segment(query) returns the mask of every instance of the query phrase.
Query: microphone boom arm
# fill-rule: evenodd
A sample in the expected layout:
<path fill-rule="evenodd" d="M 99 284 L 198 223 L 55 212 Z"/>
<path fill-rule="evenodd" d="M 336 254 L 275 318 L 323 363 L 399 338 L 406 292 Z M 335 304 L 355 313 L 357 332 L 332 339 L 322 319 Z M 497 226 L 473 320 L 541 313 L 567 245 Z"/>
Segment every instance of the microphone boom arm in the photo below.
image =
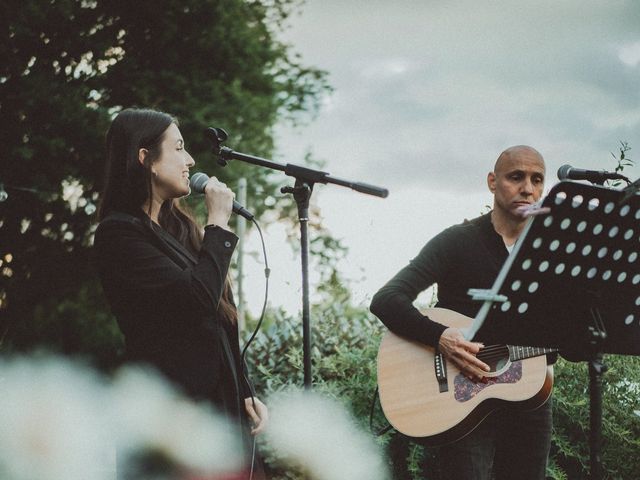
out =
<path fill-rule="evenodd" d="M 247 163 L 272 169 L 282 171 L 287 175 L 309 184 L 320 183 L 326 184 L 329 183 L 349 188 L 362 193 L 384 198 L 388 197 L 388 189 L 360 182 L 355 182 L 331 176 L 328 172 L 318 170 L 289 163 L 285 165 L 259 157 L 235 151 L 228 147 L 220 145 L 222 135 L 218 132 L 224 132 L 224 139 L 226 139 L 226 132 L 219 128 L 207 128 L 207 134 L 214 145 L 213 150 L 214 155 L 218 157 L 219 165 L 226 166 L 227 162 L 231 160 L 239 160 Z M 214 131 L 219 133 L 212 133 Z"/>

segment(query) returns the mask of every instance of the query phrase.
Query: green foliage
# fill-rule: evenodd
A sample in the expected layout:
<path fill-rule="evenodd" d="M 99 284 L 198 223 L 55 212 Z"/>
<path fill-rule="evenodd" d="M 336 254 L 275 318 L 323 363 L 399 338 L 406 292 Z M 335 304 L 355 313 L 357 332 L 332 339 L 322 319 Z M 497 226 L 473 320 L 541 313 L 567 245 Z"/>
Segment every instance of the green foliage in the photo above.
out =
<path fill-rule="evenodd" d="M 383 329 L 379 321 L 372 317 L 365 308 L 353 306 L 347 290 L 340 281 L 326 283 L 323 287 L 323 300 L 312 306 L 311 311 L 313 389 L 342 403 L 354 416 L 363 429 L 369 430 L 369 412 L 376 386 L 375 361 L 379 342 Z M 292 386 L 302 387 L 303 382 L 302 326 L 300 317 L 287 315 L 281 310 L 268 312 L 268 326 L 256 339 L 248 351 L 248 363 L 253 372 L 252 378 L 260 395 L 282 391 Z M 286 479 L 303 478 L 302 473 L 289 465 L 285 466 L 281 460 L 263 444 L 263 449 L 274 479 Z M 374 420 L 374 426 L 384 425 L 385 420 L 378 408 Z"/>
<path fill-rule="evenodd" d="M 338 400 L 347 403 L 358 416 L 368 415 L 369 401 L 375 389 L 375 358 L 382 329 L 380 322 L 373 318 L 364 308 L 351 306 L 349 296 L 324 301 L 311 307 L 312 370 L 314 387 L 329 393 Z M 255 371 L 253 377 L 259 391 L 275 392 L 293 385 L 303 386 L 302 351 L 302 323 L 300 317 L 288 315 L 281 309 L 267 312 L 269 326 L 257 336 L 247 353 L 247 362 Z"/>
<path fill-rule="evenodd" d="M 637 413 L 640 409 L 640 359 L 636 357 L 610 355 L 605 357 L 605 362 L 609 368 L 603 377 L 603 430 L 602 461 L 608 478 L 617 479 L 635 478 L 640 468 L 638 453 L 640 449 L 640 420 Z M 568 478 L 575 479 L 586 478 L 589 467 L 589 376 L 586 362 L 574 363 L 560 360 L 555 367 L 556 381 L 554 392 L 554 443 L 553 466 L 558 473 L 553 478 Z"/>
<path fill-rule="evenodd" d="M 111 313 L 95 279 L 80 287 L 77 292 L 63 297 L 51 297 L 35 306 L 32 322 L 17 324 L 12 333 L 12 343 L 7 349 L 18 351 L 27 349 L 38 344 L 50 352 L 84 358 L 102 370 L 112 370 L 119 365 L 118 360 L 122 355 L 124 347 L 123 337 Z"/>
<path fill-rule="evenodd" d="M 628 143 L 624 141 L 619 141 L 620 145 L 618 148 L 618 156 L 612 153 L 612 156 L 617 163 L 615 170 L 616 173 L 621 173 L 624 169 L 624 168 L 633 166 L 634 164 L 633 160 L 627 155 L 631 148 Z"/>
<path fill-rule="evenodd" d="M 632 149 L 628 144 L 628 142 L 620 141 L 620 145 L 618 148 L 618 153 L 617 157 L 612 151 L 611 155 L 616 162 L 616 166 L 614 170 L 617 173 L 622 173 L 626 167 L 630 167 L 634 165 L 634 161 L 629 157 L 628 152 Z M 610 181 L 610 185 L 613 187 L 620 187 L 625 185 L 622 180 L 613 180 L 615 181 Z"/>

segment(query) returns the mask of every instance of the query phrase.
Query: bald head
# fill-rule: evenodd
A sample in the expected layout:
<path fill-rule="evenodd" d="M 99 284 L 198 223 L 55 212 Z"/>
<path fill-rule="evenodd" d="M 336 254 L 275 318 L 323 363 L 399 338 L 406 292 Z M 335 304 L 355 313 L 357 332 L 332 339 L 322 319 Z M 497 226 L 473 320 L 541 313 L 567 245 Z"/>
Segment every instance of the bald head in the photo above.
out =
<path fill-rule="evenodd" d="M 506 149 L 499 155 L 494 167 L 494 173 L 498 174 L 499 173 L 509 169 L 513 163 L 518 162 L 523 160 L 535 162 L 540 164 L 544 171 L 545 167 L 544 160 L 542 156 L 537 150 L 532 147 L 524 145 L 516 145 L 518 146 L 513 146 Z"/>
<path fill-rule="evenodd" d="M 532 147 L 521 145 L 508 148 L 502 152 L 498 158 L 494 167 L 494 171 L 489 173 L 487 177 L 487 183 L 490 190 L 494 195 L 494 204 L 493 219 L 507 219 L 515 224 L 521 224 L 523 218 L 518 212 L 518 208 L 534 203 L 540 199 L 544 188 L 545 164 L 542 155 Z"/>

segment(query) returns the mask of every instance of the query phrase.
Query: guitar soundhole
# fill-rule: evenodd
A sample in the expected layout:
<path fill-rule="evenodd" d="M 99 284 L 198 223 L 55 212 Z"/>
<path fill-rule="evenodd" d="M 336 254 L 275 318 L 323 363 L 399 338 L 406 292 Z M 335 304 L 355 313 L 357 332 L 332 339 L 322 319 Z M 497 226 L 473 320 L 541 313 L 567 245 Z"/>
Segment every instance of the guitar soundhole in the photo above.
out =
<path fill-rule="evenodd" d="M 478 353 L 477 358 L 481 360 L 490 367 L 490 373 L 497 373 L 507 365 L 509 358 L 509 351 L 507 345 L 498 345 L 496 346 L 489 346 L 484 348 Z"/>

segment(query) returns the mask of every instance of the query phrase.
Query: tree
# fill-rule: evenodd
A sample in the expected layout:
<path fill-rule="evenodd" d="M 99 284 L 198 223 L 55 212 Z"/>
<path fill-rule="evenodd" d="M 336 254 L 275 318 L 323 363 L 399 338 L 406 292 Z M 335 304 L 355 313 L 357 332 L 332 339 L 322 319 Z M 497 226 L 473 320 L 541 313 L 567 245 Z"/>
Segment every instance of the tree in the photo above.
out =
<path fill-rule="evenodd" d="M 189 149 L 201 169 L 214 173 L 228 183 L 249 172 L 243 165 L 216 171 L 203 132 L 205 126 L 224 126 L 232 135 L 234 148 L 266 157 L 273 153 L 272 126 L 283 117 L 295 123 L 302 112 L 315 110 L 323 92 L 328 90 L 324 72 L 302 65 L 289 47 L 276 39 L 288 16 L 296 6 L 294 0 L 254 1 L 232 0 L 143 0 L 135 2 L 96 0 L 9 0 L 0 5 L 0 57 L 0 119 L 1 123 L 0 184 L 8 197 L 0 203 L 0 309 L 2 316 L 2 337 L 14 348 L 25 348 L 44 342 L 72 352 L 86 350 L 81 339 L 59 334 L 52 340 L 51 332 L 93 330 L 92 320 L 104 313 L 105 305 L 99 303 L 89 251 L 95 222 L 93 214 L 101 185 L 104 133 L 112 116 L 126 106 L 144 106 L 163 110 L 178 116 Z M 266 171 L 250 170 L 252 188 L 270 195 L 278 187 Z M 113 343 L 115 331 L 105 326 L 105 345 Z M 260 214 L 260 205 L 250 206 Z"/>

